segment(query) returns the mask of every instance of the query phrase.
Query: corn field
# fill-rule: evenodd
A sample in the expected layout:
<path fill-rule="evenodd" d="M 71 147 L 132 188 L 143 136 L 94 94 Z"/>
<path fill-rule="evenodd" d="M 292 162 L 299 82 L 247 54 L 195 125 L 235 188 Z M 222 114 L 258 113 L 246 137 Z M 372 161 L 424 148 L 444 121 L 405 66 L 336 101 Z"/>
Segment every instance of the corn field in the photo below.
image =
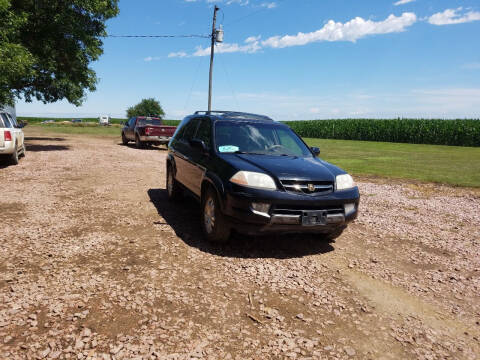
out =
<path fill-rule="evenodd" d="M 340 119 L 333 120 L 289 121 L 285 123 L 301 136 L 308 138 L 338 139 L 406 143 L 480 147 L 480 119 L 459 119 L 455 120 L 429 119 Z"/>

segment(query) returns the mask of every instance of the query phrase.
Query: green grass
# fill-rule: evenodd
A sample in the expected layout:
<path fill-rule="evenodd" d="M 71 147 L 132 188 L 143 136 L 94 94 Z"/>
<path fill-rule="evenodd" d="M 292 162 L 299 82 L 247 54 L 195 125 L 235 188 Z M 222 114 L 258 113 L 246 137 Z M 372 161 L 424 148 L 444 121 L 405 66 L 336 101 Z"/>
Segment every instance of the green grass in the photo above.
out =
<path fill-rule="evenodd" d="M 426 145 L 376 142 L 341 140 L 330 140 L 306 138 L 305 141 L 311 146 L 318 146 L 321 150 L 320 157 L 340 167 L 354 175 L 378 176 L 405 179 L 411 179 L 429 182 L 443 183 L 453 185 L 473 187 L 480 187 L 480 148 L 474 147 L 460 147 L 436 145 Z"/>
<path fill-rule="evenodd" d="M 121 127 L 93 126 L 86 127 L 76 126 L 48 124 L 44 125 L 36 124 L 31 124 L 25 129 L 27 133 L 29 129 L 39 130 L 46 133 L 67 134 L 75 134 L 95 136 L 106 137 L 104 136 L 113 137 L 118 137 L 120 140 L 121 132 Z"/>

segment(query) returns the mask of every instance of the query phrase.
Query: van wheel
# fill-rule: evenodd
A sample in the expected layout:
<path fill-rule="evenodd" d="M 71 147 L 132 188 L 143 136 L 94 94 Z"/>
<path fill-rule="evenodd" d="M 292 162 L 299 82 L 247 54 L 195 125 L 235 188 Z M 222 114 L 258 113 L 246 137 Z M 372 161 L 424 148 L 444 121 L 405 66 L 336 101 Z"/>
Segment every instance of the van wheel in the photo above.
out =
<path fill-rule="evenodd" d="M 139 136 L 137 135 L 139 134 L 135 135 L 135 142 L 136 148 L 141 149 L 143 148 L 143 143 L 141 142 Z"/>
<path fill-rule="evenodd" d="M 10 157 L 10 164 L 15 165 L 17 165 L 19 163 L 19 159 L 17 146 L 15 143 L 15 147 L 14 152 Z"/>
<path fill-rule="evenodd" d="M 171 166 L 167 166 L 167 171 L 166 184 L 168 199 L 169 201 L 173 201 L 179 199 L 181 195 L 181 191 L 182 191 L 177 181 L 175 180 L 172 168 Z"/>
<path fill-rule="evenodd" d="M 22 147 L 22 152 L 20 156 L 23 158 L 26 156 L 26 147 L 24 143 Z"/>
<path fill-rule="evenodd" d="M 201 222 L 204 235 L 207 240 L 213 242 L 227 242 L 230 236 L 231 230 L 226 221 L 225 216 L 221 213 L 220 204 L 216 192 L 212 188 L 208 188 L 202 199 L 202 220 Z"/>
<path fill-rule="evenodd" d="M 122 133 L 122 143 L 123 145 L 127 145 L 128 144 L 128 140 L 125 135 L 123 131 Z"/>

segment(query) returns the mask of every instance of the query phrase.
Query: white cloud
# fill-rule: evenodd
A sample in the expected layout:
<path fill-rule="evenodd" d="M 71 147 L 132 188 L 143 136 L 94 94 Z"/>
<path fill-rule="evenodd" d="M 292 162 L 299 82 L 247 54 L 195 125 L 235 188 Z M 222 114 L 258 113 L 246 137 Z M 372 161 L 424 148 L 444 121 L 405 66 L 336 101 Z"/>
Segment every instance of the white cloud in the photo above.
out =
<path fill-rule="evenodd" d="M 143 59 L 145 60 L 143 61 L 147 62 L 156 61 L 162 59 L 162 57 L 155 57 L 149 56 Z"/>
<path fill-rule="evenodd" d="M 464 14 L 459 14 L 464 8 L 460 7 L 456 9 L 448 9 L 442 12 L 437 13 L 429 17 L 428 20 L 429 23 L 435 25 L 447 25 L 465 23 L 476 21 L 480 20 L 480 12 L 470 11 Z"/>
<path fill-rule="evenodd" d="M 268 9 L 272 9 L 278 6 L 277 5 L 275 2 L 270 2 L 268 3 L 263 3 L 259 6 L 264 7 Z"/>
<path fill-rule="evenodd" d="M 417 21 L 417 17 L 414 13 L 406 12 L 400 16 L 390 15 L 387 19 L 377 22 L 357 17 L 345 23 L 336 22 L 332 20 L 328 21 L 322 28 L 314 32 L 306 33 L 299 32 L 297 35 L 274 36 L 260 42 L 260 36 L 251 36 L 246 39 L 243 44 L 231 43 L 227 43 L 217 44 L 216 53 L 255 53 L 266 47 L 275 48 L 281 48 L 304 45 L 315 42 L 328 41 L 349 41 L 354 42 L 361 38 L 371 35 L 393 33 L 405 31 L 407 27 L 412 25 Z M 210 55 L 210 47 L 197 47 L 192 56 L 206 56 Z"/>
<path fill-rule="evenodd" d="M 418 20 L 414 13 L 406 12 L 400 16 L 390 15 L 387 19 L 377 22 L 357 17 L 345 23 L 337 22 L 330 19 L 324 27 L 314 32 L 306 33 L 299 32 L 297 35 L 274 36 L 262 42 L 263 47 L 281 48 L 293 46 L 305 45 L 313 42 L 330 41 L 349 41 L 354 42 L 359 39 L 369 35 L 393 33 L 405 31 L 406 28 L 412 25 Z"/>
<path fill-rule="evenodd" d="M 261 48 L 259 40 L 260 37 L 250 37 L 245 40 L 245 45 L 240 45 L 235 43 L 231 44 L 227 43 L 221 43 L 216 45 L 215 53 L 234 53 L 238 52 L 245 53 L 254 53 L 260 50 Z M 194 53 L 193 56 L 209 56 L 211 49 L 210 47 L 201 48 L 203 47 L 199 46 Z"/>
<path fill-rule="evenodd" d="M 173 52 L 168 54 L 168 58 L 181 57 L 179 58 L 187 57 L 188 55 L 187 53 L 183 51 L 178 51 L 180 52 Z"/>
<path fill-rule="evenodd" d="M 416 0 L 400 0 L 394 3 L 395 7 L 396 6 L 402 5 L 413 2 Z"/>

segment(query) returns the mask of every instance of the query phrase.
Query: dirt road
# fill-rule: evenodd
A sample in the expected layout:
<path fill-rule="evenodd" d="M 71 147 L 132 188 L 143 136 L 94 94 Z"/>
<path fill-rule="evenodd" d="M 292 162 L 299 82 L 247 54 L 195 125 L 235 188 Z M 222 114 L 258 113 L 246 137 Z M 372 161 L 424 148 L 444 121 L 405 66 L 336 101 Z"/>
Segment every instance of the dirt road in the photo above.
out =
<path fill-rule="evenodd" d="M 1 196 L 0 201 L 0 359 L 50 358 L 93 359 L 396 359 L 480 359 L 480 197 L 477 191 L 431 185 L 405 184 L 383 184 L 365 179 L 359 183 L 362 197 L 360 218 L 335 242 L 328 244 L 310 236 L 256 238 L 237 236 L 226 246 L 207 244 L 200 235 L 199 206 L 188 200 L 172 205 L 165 199 L 165 150 L 140 150 L 120 145 L 118 139 L 51 135 L 27 128 L 27 156 L 18 166 L 0 167 Z"/>

